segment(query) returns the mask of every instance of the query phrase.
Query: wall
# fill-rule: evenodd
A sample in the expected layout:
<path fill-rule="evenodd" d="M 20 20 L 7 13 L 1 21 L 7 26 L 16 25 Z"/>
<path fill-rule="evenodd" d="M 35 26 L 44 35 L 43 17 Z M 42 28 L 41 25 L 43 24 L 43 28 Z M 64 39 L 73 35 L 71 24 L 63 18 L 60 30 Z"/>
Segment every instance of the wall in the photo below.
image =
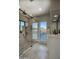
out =
<path fill-rule="evenodd" d="M 51 6 L 53 10 L 60 10 L 60 0 L 51 0 Z"/>
<path fill-rule="evenodd" d="M 31 38 L 32 40 L 31 35 L 31 29 L 29 28 L 27 29 L 28 33 L 29 34 L 25 35 L 25 31 L 22 32 L 24 33 L 20 33 L 19 31 L 19 54 L 21 55 L 24 51 L 30 47 L 31 47 Z M 19 14 L 19 19 L 24 21 L 27 22 L 28 22 L 28 19 L 24 17 L 20 12 Z"/>
<path fill-rule="evenodd" d="M 58 22 L 58 30 L 60 30 L 60 22 Z"/>
<path fill-rule="evenodd" d="M 38 16 L 34 17 L 37 18 L 39 22 L 42 21 L 48 21 L 50 19 L 50 15 L 49 14 L 46 14 Z"/>
<path fill-rule="evenodd" d="M 57 35 L 49 35 L 49 38 L 47 42 L 48 42 L 48 48 L 49 54 L 48 52 L 49 58 L 50 59 L 60 59 L 60 35 L 59 34 Z"/>

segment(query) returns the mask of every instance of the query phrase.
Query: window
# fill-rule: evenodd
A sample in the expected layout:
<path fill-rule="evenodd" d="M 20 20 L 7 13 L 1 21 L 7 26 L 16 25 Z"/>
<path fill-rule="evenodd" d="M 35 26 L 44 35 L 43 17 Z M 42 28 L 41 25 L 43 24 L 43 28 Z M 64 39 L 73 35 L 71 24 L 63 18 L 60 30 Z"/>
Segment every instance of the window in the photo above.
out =
<path fill-rule="evenodd" d="M 43 21 L 41 22 L 39 22 L 39 31 L 40 29 L 39 37 L 40 41 L 47 41 L 48 38 L 47 33 L 47 22 Z"/>
<path fill-rule="evenodd" d="M 22 31 L 26 24 L 25 25 L 25 21 L 19 20 L 19 30 Z"/>
<path fill-rule="evenodd" d="M 37 39 L 43 42 L 44 40 L 44 42 L 47 41 L 48 38 L 47 33 L 47 22 L 43 21 L 42 21 L 38 23 L 36 22 L 32 23 L 32 39 L 36 39 L 37 41 Z"/>
<path fill-rule="evenodd" d="M 36 23 L 32 23 L 32 39 L 38 39 L 38 23 L 34 22 Z"/>

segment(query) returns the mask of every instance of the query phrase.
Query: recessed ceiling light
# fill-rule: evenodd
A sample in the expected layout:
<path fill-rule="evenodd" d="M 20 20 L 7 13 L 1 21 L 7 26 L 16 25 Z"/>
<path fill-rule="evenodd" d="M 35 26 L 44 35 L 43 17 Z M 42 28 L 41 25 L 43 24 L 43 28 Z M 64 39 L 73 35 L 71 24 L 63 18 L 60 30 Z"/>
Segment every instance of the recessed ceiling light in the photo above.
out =
<path fill-rule="evenodd" d="M 33 16 L 31 13 L 30 16 Z"/>
<path fill-rule="evenodd" d="M 39 11 L 42 11 L 42 8 L 39 8 Z"/>
<path fill-rule="evenodd" d="M 59 16 L 55 14 L 54 17 L 58 17 Z"/>

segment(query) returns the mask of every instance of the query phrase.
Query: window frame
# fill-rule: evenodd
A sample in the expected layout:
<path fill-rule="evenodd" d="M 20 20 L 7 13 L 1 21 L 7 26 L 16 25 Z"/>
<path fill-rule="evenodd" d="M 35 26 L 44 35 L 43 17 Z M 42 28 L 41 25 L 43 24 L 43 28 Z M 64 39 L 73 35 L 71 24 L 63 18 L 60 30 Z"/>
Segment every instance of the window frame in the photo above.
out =
<path fill-rule="evenodd" d="M 21 27 L 21 22 L 24 22 L 24 27 L 26 27 L 26 22 L 23 20 L 19 20 L 19 32 L 22 32 Z"/>

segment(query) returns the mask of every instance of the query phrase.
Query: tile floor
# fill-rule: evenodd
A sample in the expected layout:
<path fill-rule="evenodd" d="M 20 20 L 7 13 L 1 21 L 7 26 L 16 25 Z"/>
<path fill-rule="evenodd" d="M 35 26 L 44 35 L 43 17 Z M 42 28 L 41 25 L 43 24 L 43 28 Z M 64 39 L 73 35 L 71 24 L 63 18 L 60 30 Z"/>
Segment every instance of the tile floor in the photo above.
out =
<path fill-rule="evenodd" d="M 24 53 L 24 54 L 19 57 L 19 59 L 46 59 L 47 58 L 47 52 L 46 51 L 47 51 L 47 48 L 44 46 L 39 44 L 36 44 L 27 52 Z M 40 56 L 42 56 L 40 57 Z M 44 57 L 44 56 L 46 56 Z M 46 58 L 45 58 L 46 57 Z"/>

